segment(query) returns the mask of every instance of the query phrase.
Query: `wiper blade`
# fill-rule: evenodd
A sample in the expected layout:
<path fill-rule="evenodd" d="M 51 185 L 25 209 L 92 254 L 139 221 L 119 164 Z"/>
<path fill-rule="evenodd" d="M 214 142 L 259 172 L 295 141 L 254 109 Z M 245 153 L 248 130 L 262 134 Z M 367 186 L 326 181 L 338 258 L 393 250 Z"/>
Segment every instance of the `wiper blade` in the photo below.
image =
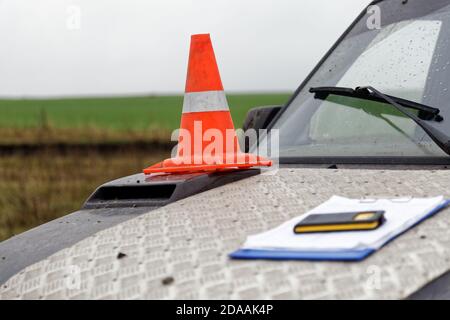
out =
<path fill-rule="evenodd" d="M 310 88 L 310 92 L 315 94 L 315 98 L 325 100 L 329 95 L 333 95 L 344 96 L 379 102 L 388 102 L 382 98 L 374 92 L 368 89 L 371 87 L 357 87 L 356 89 L 341 87 L 316 87 L 314 88 Z M 384 96 L 388 97 L 392 100 L 403 107 L 413 109 L 419 111 L 419 118 L 423 120 L 433 120 L 439 122 L 444 119 L 439 115 L 440 109 L 432 107 L 419 103 L 401 98 L 385 94 Z"/>
<path fill-rule="evenodd" d="M 371 86 L 365 87 L 357 87 L 356 89 L 336 87 L 324 87 L 310 88 L 310 93 L 315 93 L 315 97 L 319 99 L 325 99 L 330 94 L 334 95 L 347 96 L 368 100 L 385 102 L 393 106 L 400 112 L 411 119 L 427 133 L 428 135 L 446 154 L 450 155 L 450 137 L 444 133 L 430 125 L 425 121 L 432 120 L 439 122 L 443 120 L 443 117 L 439 115 L 440 111 L 439 109 L 431 107 L 382 93 Z M 418 110 L 423 113 L 427 113 L 433 116 L 431 119 L 422 119 L 408 111 L 407 108 Z"/>

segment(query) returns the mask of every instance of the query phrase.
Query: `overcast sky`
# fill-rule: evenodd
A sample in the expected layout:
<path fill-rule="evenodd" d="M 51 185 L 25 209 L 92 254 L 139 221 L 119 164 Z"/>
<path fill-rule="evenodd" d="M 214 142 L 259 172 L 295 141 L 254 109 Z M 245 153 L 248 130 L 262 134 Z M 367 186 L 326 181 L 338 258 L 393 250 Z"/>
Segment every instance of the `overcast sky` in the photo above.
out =
<path fill-rule="evenodd" d="M 190 35 L 197 33 L 210 33 L 212 38 L 225 90 L 229 92 L 290 91 L 294 90 L 337 38 L 370 1 L 364 0 L 115 0 L 0 0 L 0 96 L 61 96 L 178 93 L 184 90 Z"/>

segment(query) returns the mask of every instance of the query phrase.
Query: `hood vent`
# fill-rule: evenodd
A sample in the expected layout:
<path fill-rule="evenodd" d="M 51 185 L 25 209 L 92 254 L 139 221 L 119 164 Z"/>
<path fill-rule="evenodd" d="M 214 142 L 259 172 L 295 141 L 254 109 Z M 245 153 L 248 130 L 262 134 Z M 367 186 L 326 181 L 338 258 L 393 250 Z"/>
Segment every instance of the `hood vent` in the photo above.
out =
<path fill-rule="evenodd" d="M 153 185 L 131 186 L 102 186 L 93 194 L 89 200 L 89 207 L 126 207 L 149 206 L 158 206 L 169 200 L 175 190 L 176 186 L 175 184 L 166 184 L 162 185 Z"/>
<path fill-rule="evenodd" d="M 147 176 L 143 174 L 138 174 L 112 181 L 101 186 L 92 194 L 84 204 L 83 209 L 113 208 L 124 207 L 159 207 L 167 204 L 210 189 L 214 188 L 252 176 L 256 175 L 260 173 L 259 169 L 228 171 L 212 173 L 198 173 L 188 174 Z"/>

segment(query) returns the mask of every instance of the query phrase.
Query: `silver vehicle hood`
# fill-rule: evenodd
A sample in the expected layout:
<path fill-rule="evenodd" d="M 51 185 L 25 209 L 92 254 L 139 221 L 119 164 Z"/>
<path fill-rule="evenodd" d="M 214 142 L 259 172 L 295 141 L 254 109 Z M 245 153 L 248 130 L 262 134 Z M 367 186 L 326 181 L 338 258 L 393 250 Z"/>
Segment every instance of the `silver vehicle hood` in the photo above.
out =
<path fill-rule="evenodd" d="M 264 299 L 320 299 L 337 298 L 342 299 L 405 298 L 450 269 L 450 209 L 446 209 L 407 232 L 361 262 L 337 262 L 230 260 L 228 254 L 241 246 L 247 236 L 267 230 L 318 205 L 333 195 L 359 198 L 364 197 L 432 196 L 443 195 L 450 199 L 450 170 L 384 170 L 283 168 L 272 174 L 255 176 L 195 195 L 144 214 L 99 232 L 36 263 L 27 267 L 9 279 L 0 289 L 0 299 Z M 381 271 L 378 286 L 371 285 L 374 267 Z M 70 285 L 68 281 L 73 275 L 73 270 L 77 270 L 78 284 Z"/>

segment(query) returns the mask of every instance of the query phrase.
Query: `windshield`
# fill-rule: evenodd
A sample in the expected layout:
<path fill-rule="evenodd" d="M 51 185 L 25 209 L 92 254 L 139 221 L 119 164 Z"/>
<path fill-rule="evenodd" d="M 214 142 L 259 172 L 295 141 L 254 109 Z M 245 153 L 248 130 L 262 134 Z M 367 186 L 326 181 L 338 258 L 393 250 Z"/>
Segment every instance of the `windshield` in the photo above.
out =
<path fill-rule="evenodd" d="M 384 93 L 440 109 L 444 120 L 440 122 L 430 121 L 428 123 L 450 136 L 450 1 L 436 0 L 387 0 L 378 3 L 381 23 L 376 29 L 369 29 L 367 20 L 374 16 L 370 13 L 363 15 L 302 88 L 276 122 L 272 128 L 280 130 L 280 157 L 381 157 L 386 156 L 399 157 L 443 157 L 447 156 L 414 121 L 402 114 L 390 105 L 385 103 L 354 98 L 330 95 L 325 100 L 318 99 L 308 90 L 312 87 L 346 87 L 371 86 Z"/>

